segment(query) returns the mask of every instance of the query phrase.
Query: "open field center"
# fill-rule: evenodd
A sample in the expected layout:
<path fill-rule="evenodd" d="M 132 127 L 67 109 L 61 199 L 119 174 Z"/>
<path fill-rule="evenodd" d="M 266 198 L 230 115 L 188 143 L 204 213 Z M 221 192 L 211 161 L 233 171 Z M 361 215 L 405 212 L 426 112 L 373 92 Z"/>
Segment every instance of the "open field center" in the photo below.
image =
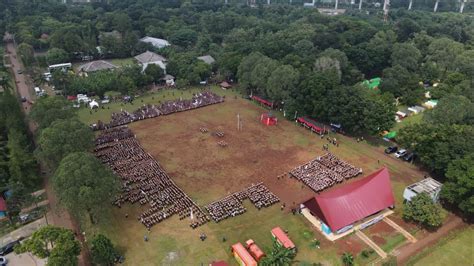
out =
<path fill-rule="evenodd" d="M 233 92 L 212 88 L 217 93 L 226 95 L 225 102 L 193 110 L 136 122 L 128 125 L 146 151 L 156 159 L 176 183 L 182 189 L 201 207 L 258 182 L 262 182 L 281 199 L 281 203 L 258 210 L 248 201 L 244 201 L 247 212 L 239 216 L 229 218 L 218 223 L 212 221 L 196 229 L 189 228 L 189 219 L 182 220 L 172 217 L 152 227 L 150 232 L 135 218 L 143 211 L 139 204 L 132 205 L 128 204 L 112 209 L 113 219 L 97 228 L 87 227 L 87 236 L 100 231 L 110 237 L 125 253 L 126 265 L 205 265 L 214 260 L 224 260 L 235 263 L 230 251 L 230 245 L 252 238 L 266 253 L 270 252 L 272 245 L 270 230 L 277 225 L 285 229 L 298 248 L 296 260 L 300 262 L 319 262 L 334 265 L 341 264 L 340 255 L 347 251 L 353 253 L 358 263 L 364 264 L 378 257 L 371 255 L 369 260 L 359 258 L 358 254 L 369 247 L 354 235 L 350 235 L 333 243 L 327 240 L 300 214 L 293 215 L 290 210 L 315 193 L 297 180 L 287 177 L 277 178 L 298 166 L 326 153 L 321 147 L 329 142 L 280 116 L 276 126 L 265 126 L 260 121 L 261 114 L 268 111 L 253 103 L 237 96 Z M 343 183 L 351 182 L 386 166 L 390 171 L 396 203 L 395 214 L 391 216 L 401 225 L 409 229 L 401 220 L 402 193 L 405 186 L 422 178 L 424 174 L 412 165 L 384 154 L 383 147 L 373 146 L 364 141 L 359 143 L 352 139 L 341 135 L 331 134 L 331 138 L 338 138 L 339 146 L 329 145 L 329 151 L 341 159 L 363 169 L 363 175 Z M 90 114 L 88 109 L 79 110 L 81 119 L 87 123 L 100 119 L 106 121 L 112 112 L 123 108 L 134 110 L 144 103 L 157 103 L 166 99 L 190 97 L 194 90 L 182 91 L 172 90 L 157 93 L 136 99 L 133 105 L 116 103 L 110 104 L 110 109 L 101 109 Z M 387 252 L 401 244 L 400 235 L 383 222 L 363 231 Z M 322 242 L 320 250 L 311 244 L 315 238 Z M 242 118 L 242 130 L 237 130 L 237 114 Z M 217 131 L 225 132 L 223 138 L 212 135 Z M 204 242 L 199 239 L 201 232 L 208 236 Z M 217 145 L 222 140 L 229 144 L 225 147 Z M 206 128 L 210 132 L 202 133 L 199 128 Z M 149 235 L 149 242 L 144 242 L 144 235 Z M 287 204 L 284 209 L 279 208 L 282 203 Z"/>
<path fill-rule="evenodd" d="M 470 226 L 469 227 L 454 232 L 442 239 L 434 246 L 424 250 L 408 261 L 407 265 L 421 265 L 419 266 L 428 265 L 473 265 L 474 261 L 474 227 Z"/>

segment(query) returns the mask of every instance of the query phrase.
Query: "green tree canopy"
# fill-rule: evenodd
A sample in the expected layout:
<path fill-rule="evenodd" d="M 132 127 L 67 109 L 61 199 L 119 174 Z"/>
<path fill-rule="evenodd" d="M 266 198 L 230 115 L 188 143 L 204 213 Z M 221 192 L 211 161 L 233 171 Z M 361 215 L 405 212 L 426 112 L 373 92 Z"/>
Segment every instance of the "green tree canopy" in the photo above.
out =
<path fill-rule="evenodd" d="M 79 242 L 76 240 L 72 231 L 68 229 L 48 225 L 33 233 L 31 237 L 23 242 L 21 245 L 15 247 L 15 252 L 18 254 L 29 252 L 40 258 L 48 258 L 47 266 L 60 266 L 69 265 L 74 266 L 78 264 L 77 257 L 80 253 L 81 248 Z"/>
<path fill-rule="evenodd" d="M 445 176 L 446 176 L 446 181 L 443 185 L 441 195 L 442 198 L 451 204 L 455 204 L 466 214 L 471 217 L 474 215 L 474 152 L 454 161 L 449 163 Z"/>
<path fill-rule="evenodd" d="M 68 62 L 70 57 L 69 56 L 67 52 L 62 49 L 58 48 L 53 48 L 47 51 L 47 60 L 48 64 L 52 65 L 53 64 L 66 63 Z"/>
<path fill-rule="evenodd" d="M 103 265 L 105 266 L 114 265 L 114 262 L 117 255 L 117 251 L 115 249 L 111 241 L 105 236 L 101 234 L 97 234 L 99 235 L 95 235 L 91 242 L 92 247 L 91 248 L 91 253 L 93 262 L 98 265 Z"/>
<path fill-rule="evenodd" d="M 433 203 L 431 197 L 427 193 L 423 192 L 411 198 L 411 200 L 405 203 L 403 209 L 403 217 L 405 220 L 417 222 L 418 223 L 429 228 L 435 228 L 441 226 L 443 219 L 441 215 L 441 207 L 437 204 Z"/>
<path fill-rule="evenodd" d="M 273 240 L 273 250 L 262 259 L 261 263 L 263 266 L 284 265 L 291 265 L 291 264 L 293 260 L 296 255 L 295 251 L 293 250 L 288 249 L 279 244 L 276 240 Z"/>
<path fill-rule="evenodd" d="M 95 158 L 92 154 L 84 152 L 76 152 L 68 155 L 62 160 L 53 178 L 53 187 L 58 196 L 59 202 L 78 218 L 82 217 L 83 214 L 88 214 L 91 222 L 96 223 L 99 218 L 107 217 L 108 212 L 111 203 L 119 189 L 119 185 L 118 181 L 111 171 L 103 166 L 103 164 Z"/>
<path fill-rule="evenodd" d="M 50 126 L 54 121 L 61 119 L 69 119 L 75 116 L 75 112 L 72 108 L 71 104 L 63 98 L 59 97 L 41 97 L 33 106 L 30 113 L 30 117 L 38 124 L 40 129 L 43 129 Z"/>
<path fill-rule="evenodd" d="M 94 142 L 94 135 L 91 129 L 81 122 L 76 119 L 72 119 L 68 120 L 58 120 L 52 123 L 51 126 L 43 130 L 39 136 L 37 152 L 38 157 L 45 161 L 49 166 L 54 168 L 58 166 L 61 160 L 70 153 L 74 152 L 89 151 L 92 149 Z"/>

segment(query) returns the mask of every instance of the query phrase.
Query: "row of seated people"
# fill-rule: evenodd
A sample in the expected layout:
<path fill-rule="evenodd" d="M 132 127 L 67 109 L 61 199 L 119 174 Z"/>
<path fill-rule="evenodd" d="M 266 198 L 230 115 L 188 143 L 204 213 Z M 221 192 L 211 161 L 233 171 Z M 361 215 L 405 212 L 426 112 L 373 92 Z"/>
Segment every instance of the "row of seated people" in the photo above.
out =
<path fill-rule="evenodd" d="M 343 176 L 344 178 L 349 179 L 347 178 L 352 178 L 362 173 L 362 169 L 354 166 L 342 160 L 341 160 L 331 153 L 327 153 L 318 159 L 321 164 Z"/>
<path fill-rule="evenodd" d="M 316 192 L 321 191 L 343 181 L 345 179 L 354 177 L 363 172 L 362 169 L 353 167 L 353 166 L 339 159 L 332 154 L 328 153 L 294 169 L 289 174 L 295 177 Z"/>
<path fill-rule="evenodd" d="M 194 229 L 210 220 L 207 216 L 188 195 L 177 186 L 160 165 L 150 154 L 146 153 L 132 133 L 127 127 L 120 127 L 105 130 L 97 137 L 96 146 L 94 150 L 96 156 L 100 161 L 108 166 L 121 180 L 121 194 L 117 196 L 113 204 L 119 207 L 125 203 L 139 203 L 150 207 L 137 218 L 148 228 L 175 214 L 179 214 L 186 213 L 192 209 L 195 217 L 190 224 Z"/>
<path fill-rule="evenodd" d="M 224 101 L 224 98 L 210 91 L 204 91 L 193 95 L 192 99 L 180 99 L 173 101 L 167 101 L 159 105 L 145 105 L 132 112 L 122 110 L 118 113 L 113 113 L 111 116 L 111 121 L 108 123 L 104 123 L 100 121 L 90 126 L 94 130 L 102 130 L 125 125 L 137 121 L 156 117 L 162 115 L 166 115 L 174 113 L 193 109 L 202 107 L 213 104 L 219 103 Z"/>
<path fill-rule="evenodd" d="M 210 204 L 205 207 L 208 212 L 210 216 L 215 222 L 219 222 L 225 219 L 236 216 L 242 214 L 246 212 L 246 208 L 242 204 L 243 200 L 248 199 L 254 204 L 256 208 L 260 209 L 264 207 L 268 207 L 278 202 L 279 202 L 279 198 L 273 194 L 270 190 L 263 185 L 263 183 L 258 183 L 242 190 L 234 193 L 224 198 L 214 202 Z"/>

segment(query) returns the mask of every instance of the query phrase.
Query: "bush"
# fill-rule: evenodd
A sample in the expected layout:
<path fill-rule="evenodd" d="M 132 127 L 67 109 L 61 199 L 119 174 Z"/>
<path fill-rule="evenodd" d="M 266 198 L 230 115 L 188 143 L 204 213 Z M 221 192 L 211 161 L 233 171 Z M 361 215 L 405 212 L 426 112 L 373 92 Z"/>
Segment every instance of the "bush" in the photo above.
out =
<path fill-rule="evenodd" d="M 432 198 L 426 193 L 420 193 L 409 201 L 405 203 L 403 211 L 403 218 L 408 221 L 413 221 L 418 223 L 425 227 L 432 228 L 440 227 L 442 223 L 441 208 L 438 204 L 433 203 Z"/>

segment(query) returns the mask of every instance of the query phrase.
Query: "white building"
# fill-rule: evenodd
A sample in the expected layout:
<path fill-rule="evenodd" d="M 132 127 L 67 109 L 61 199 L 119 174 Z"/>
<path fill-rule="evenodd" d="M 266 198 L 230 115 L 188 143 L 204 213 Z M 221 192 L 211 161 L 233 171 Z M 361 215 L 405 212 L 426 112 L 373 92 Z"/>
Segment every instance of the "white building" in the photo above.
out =
<path fill-rule="evenodd" d="M 437 202 L 439 198 L 439 194 L 441 190 L 442 186 L 443 185 L 439 182 L 430 177 L 429 177 L 406 187 L 403 193 L 403 196 L 405 200 L 410 201 L 412 197 L 413 197 L 423 192 L 427 193 L 431 198 L 432 198 L 433 202 Z"/>
<path fill-rule="evenodd" d="M 152 44 L 155 48 L 159 48 L 160 49 L 165 47 L 170 46 L 170 43 L 166 40 L 163 39 L 146 36 L 142 38 L 141 37 L 140 41 L 143 42 Z"/>

